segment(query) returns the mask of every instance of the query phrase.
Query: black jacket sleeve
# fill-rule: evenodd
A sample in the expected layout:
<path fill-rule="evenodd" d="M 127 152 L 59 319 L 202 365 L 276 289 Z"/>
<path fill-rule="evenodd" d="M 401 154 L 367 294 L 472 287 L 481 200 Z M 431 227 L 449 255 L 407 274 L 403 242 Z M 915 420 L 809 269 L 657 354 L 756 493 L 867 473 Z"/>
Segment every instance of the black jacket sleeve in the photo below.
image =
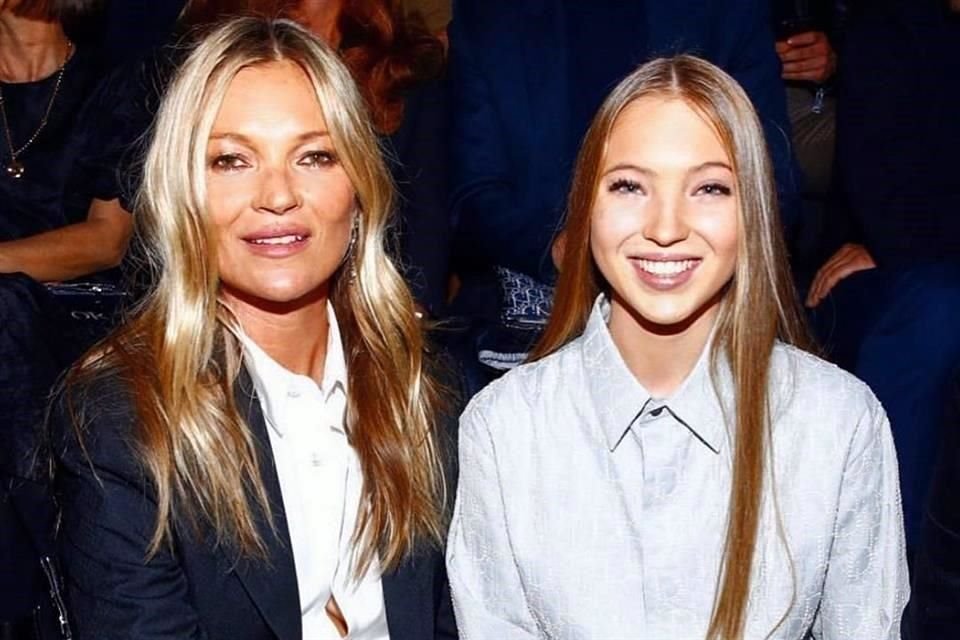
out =
<path fill-rule="evenodd" d="M 116 383 L 94 384 L 82 398 L 68 391 L 57 399 L 50 420 L 57 464 L 56 487 L 63 514 L 58 545 L 65 576 L 68 604 L 77 640 L 178 639 L 205 639 L 199 617 L 189 598 L 187 582 L 173 547 L 164 545 L 152 558 L 146 555 L 158 514 L 155 493 L 135 453 L 131 436 L 135 417 L 131 403 Z"/>

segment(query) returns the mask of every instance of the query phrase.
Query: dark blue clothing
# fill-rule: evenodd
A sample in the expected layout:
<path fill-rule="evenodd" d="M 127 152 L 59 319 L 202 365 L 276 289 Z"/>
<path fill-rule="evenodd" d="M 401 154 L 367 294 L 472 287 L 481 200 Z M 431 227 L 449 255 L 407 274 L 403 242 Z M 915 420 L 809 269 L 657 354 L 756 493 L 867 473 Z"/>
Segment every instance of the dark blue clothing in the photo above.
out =
<path fill-rule="evenodd" d="M 447 125 L 446 86 L 441 80 L 432 80 L 418 85 L 406 93 L 403 117 L 399 129 L 384 140 L 392 176 L 397 186 L 398 196 L 395 212 L 395 222 L 398 233 L 398 250 L 396 255 L 406 280 L 417 301 L 435 317 L 444 316 L 448 283 L 451 233 L 447 207 L 448 169 L 446 154 Z"/>
<path fill-rule="evenodd" d="M 97 89 L 101 78 L 92 56 L 87 51 L 77 50 L 67 63 L 46 125 L 35 140 L 18 158 L 26 169 L 20 179 L 13 179 L 0 170 L 0 241 L 16 240 L 85 220 L 93 198 L 109 200 L 118 196 L 113 158 L 103 152 L 109 146 L 114 132 L 110 125 L 111 110 L 120 97 L 112 91 Z M 21 147 L 37 129 L 53 94 L 57 77 L 56 73 L 37 81 L 2 85 L 4 107 L 15 147 Z M 0 166 L 5 168 L 9 161 L 9 149 L 4 138 L 0 137 Z"/>
<path fill-rule="evenodd" d="M 899 459 L 908 551 L 915 551 L 920 541 L 920 525 L 931 476 L 940 428 L 954 370 L 960 362 L 960 208 L 954 159 L 960 144 L 960 92 L 960 25 L 946 20 L 939 0 L 912 0 L 908 2 L 882 2 L 860 9 L 848 23 L 845 52 L 840 61 L 837 131 L 837 166 L 841 205 L 829 216 L 823 254 L 829 257 L 843 242 L 862 243 L 880 268 L 855 274 L 842 280 L 815 312 L 816 327 L 832 358 L 869 384 L 889 414 Z"/>
<path fill-rule="evenodd" d="M 960 21 L 945 18 L 940 0 L 878 3 L 869 10 L 865 8 L 848 25 L 845 53 L 840 59 L 837 125 L 837 151 L 838 183 L 843 206 L 830 216 L 825 251 L 829 254 L 844 242 L 860 241 L 880 264 L 908 264 L 960 259 L 960 192 L 957 188 L 956 156 L 960 143 Z"/>
<path fill-rule="evenodd" d="M 42 285 L 21 274 L 0 275 L 0 386 L 0 576 L 0 621 L 14 621 L 27 616 L 38 604 L 45 593 L 39 561 L 41 547 L 51 548 L 55 518 L 53 507 L 33 464 L 34 449 L 38 446 L 46 400 L 63 364 L 59 355 L 49 344 L 55 335 L 48 320 L 50 299 Z"/>
<path fill-rule="evenodd" d="M 957 504 L 960 493 L 960 375 L 956 375 L 950 391 L 952 400 L 946 411 L 938 451 L 938 458 L 914 564 L 910 603 L 905 615 L 904 638 L 911 640 L 940 640 L 960 637 L 960 509 Z"/>
<path fill-rule="evenodd" d="M 186 0 L 113 0 L 107 3 L 102 23 L 99 54 L 102 59 L 113 64 L 130 62 L 139 59 L 157 47 L 163 45 L 174 31 L 178 17 L 186 4 Z"/>
<path fill-rule="evenodd" d="M 918 543 L 921 520 L 937 450 L 938 435 L 953 373 L 960 360 L 960 264 L 920 264 L 913 267 L 880 268 L 856 273 L 840 281 L 831 294 L 813 311 L 814 327 L 831 359 L 866 382 L 881 402 L 888 415 L 897 449 L 908 551 L 912 552 Z"/>
<path fill-rule="evenodd" d="M 579 150 L 579 145 L 591 121 L 605 98 L 616 85 L 646 58 L 646 14 L 643 3 L 618 0 L 593 0 L 587 3 L 580 0 L 564 0 L 562 4 L 565 13 L 566 39 L 581 55 L 571 55 L 569 59 L 569 93 L 570 125 L 574 128 L 566 137 L 571 146 L 564 154 L 569 158 L 575 158 Z M 585 55 L 587 46 L 590 54 Z"/>
<path fill-rule="evenodd" d="M 0 621 L 20 619 L 46 597 L 39 561 L 40 554 L 51 545 L 53 518 L 52 502 L 31 463 L 51 387 L 61 372 L 97 338 L 67 316 L 65 308 L 56 302 L 44 287 L 23 274 L 0 274 L 0 550 Z M 112 109 L 121 96 L 101 83 L 101 72 L 89 50 L 78 49 L 67 63 L 47 122 L 33 143 L 18 157 L 26 170 L 18 180 L 1 171 L 10 162 L 6 140 L 0 137 L 0 242 L 17 240 L 86 220 L 93 199 L 111 200 L 119 195 L 115 157 L 109 153 L 116 130 L 111 124 Z M 35 82 L 3 84 L 4 107 L 15 147 L 20 147 L 36 131 L 53 95 L 57 73 Z M 86 276 L 85 280 L 111 281 L 117 277 L 116 270 Z"/>
<path fill-rule="evenodd" d="M 457 0 L 450 29 L 451 126 L 451 204 L 455 230 L 454 256 L 457 271 L 465 278 L 499 264 L 548 282 L 555 276 L 548 249 L 561 220 L 576 148 L 587 125 L 580 118 L 595 100 L 594 91 L 617 81 L 630 65 L 655 56 L 683 52 L 695 53 L 725 68 L 747 89 L 764 122 L 787 215 L 796 209 L 796 190 L 787 133 L 788 125 L 779 61 L 775 53 L 767 0 L 684 0 L 668 2 L 636 2 L 623 15 L 631 24 L 611 27 L 607 35 L 625 37 L 637 33 L 631 55 L 612 66 L 607 59 L 609 51 L 622 52 L 630 48 L 605 42 L 570 41 L 570 32 L 603 37 L 610 3 L 595 9 L 580 7 L 574 19 L 584 23 L 571 26 L 566 2 L 555 0 Z M 602 48 L 594 81 L 586 85 L 582 100 L 570 101 L 598 46 Z M 604 25 L 585 22 L 603 16 Z"/>
<path fill-rule="evenodd" d="M 77 440 L 65 402 L 60 401 L 52 423 L 54 448 L 58 463 L 56 484 L 63 512 L 59 543 L 76 640 L 127 640 L 133 638 L 219 640 L 300 640 L 302 631 L 296 574 L 281 492 L 265 422 L 249 376 L 243 372 L 233 387 L 237 406 L 249 428 L 258 453 L 261 478 L 273 511 L 273 531 L 262 510 L 255 509 L 259 532 L 267 547 L 266 560 L 238 559 L 227 545 L 217 544 L 219 536 L 212 524 L 203 521 L 196 530 L 177 518 L 172 548 L 163 546 L 149 562 L 144 557 L 157 517 L 155 492 L 132 445 L 136 416 L 129 390 L 114 376 L 94 382 L 83 397 L 74 396 L 75 406 L 83 407 L 85 422 L 84 449 Z M 454 640 L 457 636 L 442 553 L 438 549 L 425 547 L 382 578 L 389 635 L 395 640 Z"/>

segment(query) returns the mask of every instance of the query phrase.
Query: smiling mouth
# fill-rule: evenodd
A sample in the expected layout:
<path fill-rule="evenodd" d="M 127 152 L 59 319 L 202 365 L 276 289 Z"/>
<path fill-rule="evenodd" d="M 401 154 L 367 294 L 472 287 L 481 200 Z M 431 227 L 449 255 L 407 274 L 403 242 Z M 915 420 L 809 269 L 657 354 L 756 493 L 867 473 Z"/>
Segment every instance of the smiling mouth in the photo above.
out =
<path fill-rule="evenodd" d="M 657 260 L 635 259 L 634 262 L 640 269 L 648 274 L 658 277 L 665 278 L 673 277 L 683 273 L 689 271 L 699 264 L 700 259 L 670 260 Z"/>
<path fill-rule="evenodd" d="M 307 237 L 303 235 L 290 234 L 281 236 L 258 238 L 247 239 L 247 242 L 257 245 L 270 245 L 274 246 L 281 245 L 288 245 L 304 241 Z"/>

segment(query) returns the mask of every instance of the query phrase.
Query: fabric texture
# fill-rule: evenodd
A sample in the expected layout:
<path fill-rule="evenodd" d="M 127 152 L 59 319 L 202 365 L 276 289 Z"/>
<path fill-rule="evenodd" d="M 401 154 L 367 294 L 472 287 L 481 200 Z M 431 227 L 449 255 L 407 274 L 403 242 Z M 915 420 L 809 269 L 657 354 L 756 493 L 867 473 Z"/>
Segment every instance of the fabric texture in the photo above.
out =
<path fill-rule="evenodd" d="M 76 640 L 182 639 L 231 640 L 298 640 L 303 637 L 296 571 L 282 495 L 263 415 L 251 379 L 244 369 L 233 387 L 237 406 L 249 426 L 260 457 L 261 474 L 273 511 L 273 531 L 263 512 L 256 513 L 259 530 L 267 546 L 267 559 L 241 558 L 218 541 L 217 531 L 207 522 L 196 532 L 178 520 L 173 546 L 164 547 L 147 562 L 145 552 L 155 524 L 156 495 L 134 450 L 135 405 L 128 389 L 117 376 L 106 376 L 92 383 L 83 398 L 70 396 L 84 411 L 85 425 L 83 447 L 78 441 L 65 395 L 58 399 L 51 425 L 57 468 L 56 487 L 63 515 L 58 542 Z M 383 576 L 383 591 L 391 640 L 451 640 L 457 637 L 442 558 L 436 550 L 425 546 L 403 561 L 397 569 Z"/>
<path fill-rule="evenodd" d="M 475 397 L 460 420 L 460 485 L 446 554 L 456 613 L 463 638 L 703 638 L 712 610 L 727 521 L 733 435 L 729 430 L 731 375 L 723 360 L 712 377 L 707 350 L 680 388 L 670 398 L 652 398 L 628 370 L 607 330 L 602 301 L 598 303 L 582 336 L 556 354 L 511 371 Z M 886 415 L 866 385 L 836 367 L 789 346 L 777 345 L 773 354 L 771 377 L 772 448 L 754 565 L 745 638 L 798 639 L 808 634 L 829 639 L 900 638 L 900 620 L 909 592 L 895 452 Z"/>
<path fill-rule="evenodd" d="M 376 561 L 363 576 L 356 578 L 354 572 L 357 553 L 352 541 L 361 501 L 362 473 L 358 456 L 349 443 L 346 423 L 347 395 L 347 371 L 338 323 L 332 305 L 328 301 L 327 316 L 329 324 L 323 380 L 320 386 L 308 376 L 294 374 L 275 361 L 250 338 L 241 335 L 247 365 L 268 427 L 268 433 L 283 498 L 296 571 L 304 637 L 319 640 L 340 640 L 341 635 L 324 608 L 331 598 L 335 600 L 353 639 L 360 640 L 385 640 L 388 636 L 379 565 Z"/>

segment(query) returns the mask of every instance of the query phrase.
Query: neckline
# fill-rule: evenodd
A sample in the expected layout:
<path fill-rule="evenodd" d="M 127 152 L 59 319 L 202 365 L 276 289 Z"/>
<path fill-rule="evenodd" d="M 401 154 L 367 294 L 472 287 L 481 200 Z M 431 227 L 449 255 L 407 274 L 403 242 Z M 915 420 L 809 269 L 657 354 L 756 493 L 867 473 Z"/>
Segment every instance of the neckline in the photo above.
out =
<path fill-rule="evenodd" d="M 55 81 L 62 68 L 66 76 L 69 73 L 72 66 L 74 66 L 79 54 L 79 47 L 74 43 L 71 44 L 68 56 L 61 66 L 56 68 L 48 75 L 38 79 L 19 82 L 13 82 L 0 79 L 0 84 L 4 89 L 11 88 L 24 88 L 32 86 L 38 86 Z"/>

